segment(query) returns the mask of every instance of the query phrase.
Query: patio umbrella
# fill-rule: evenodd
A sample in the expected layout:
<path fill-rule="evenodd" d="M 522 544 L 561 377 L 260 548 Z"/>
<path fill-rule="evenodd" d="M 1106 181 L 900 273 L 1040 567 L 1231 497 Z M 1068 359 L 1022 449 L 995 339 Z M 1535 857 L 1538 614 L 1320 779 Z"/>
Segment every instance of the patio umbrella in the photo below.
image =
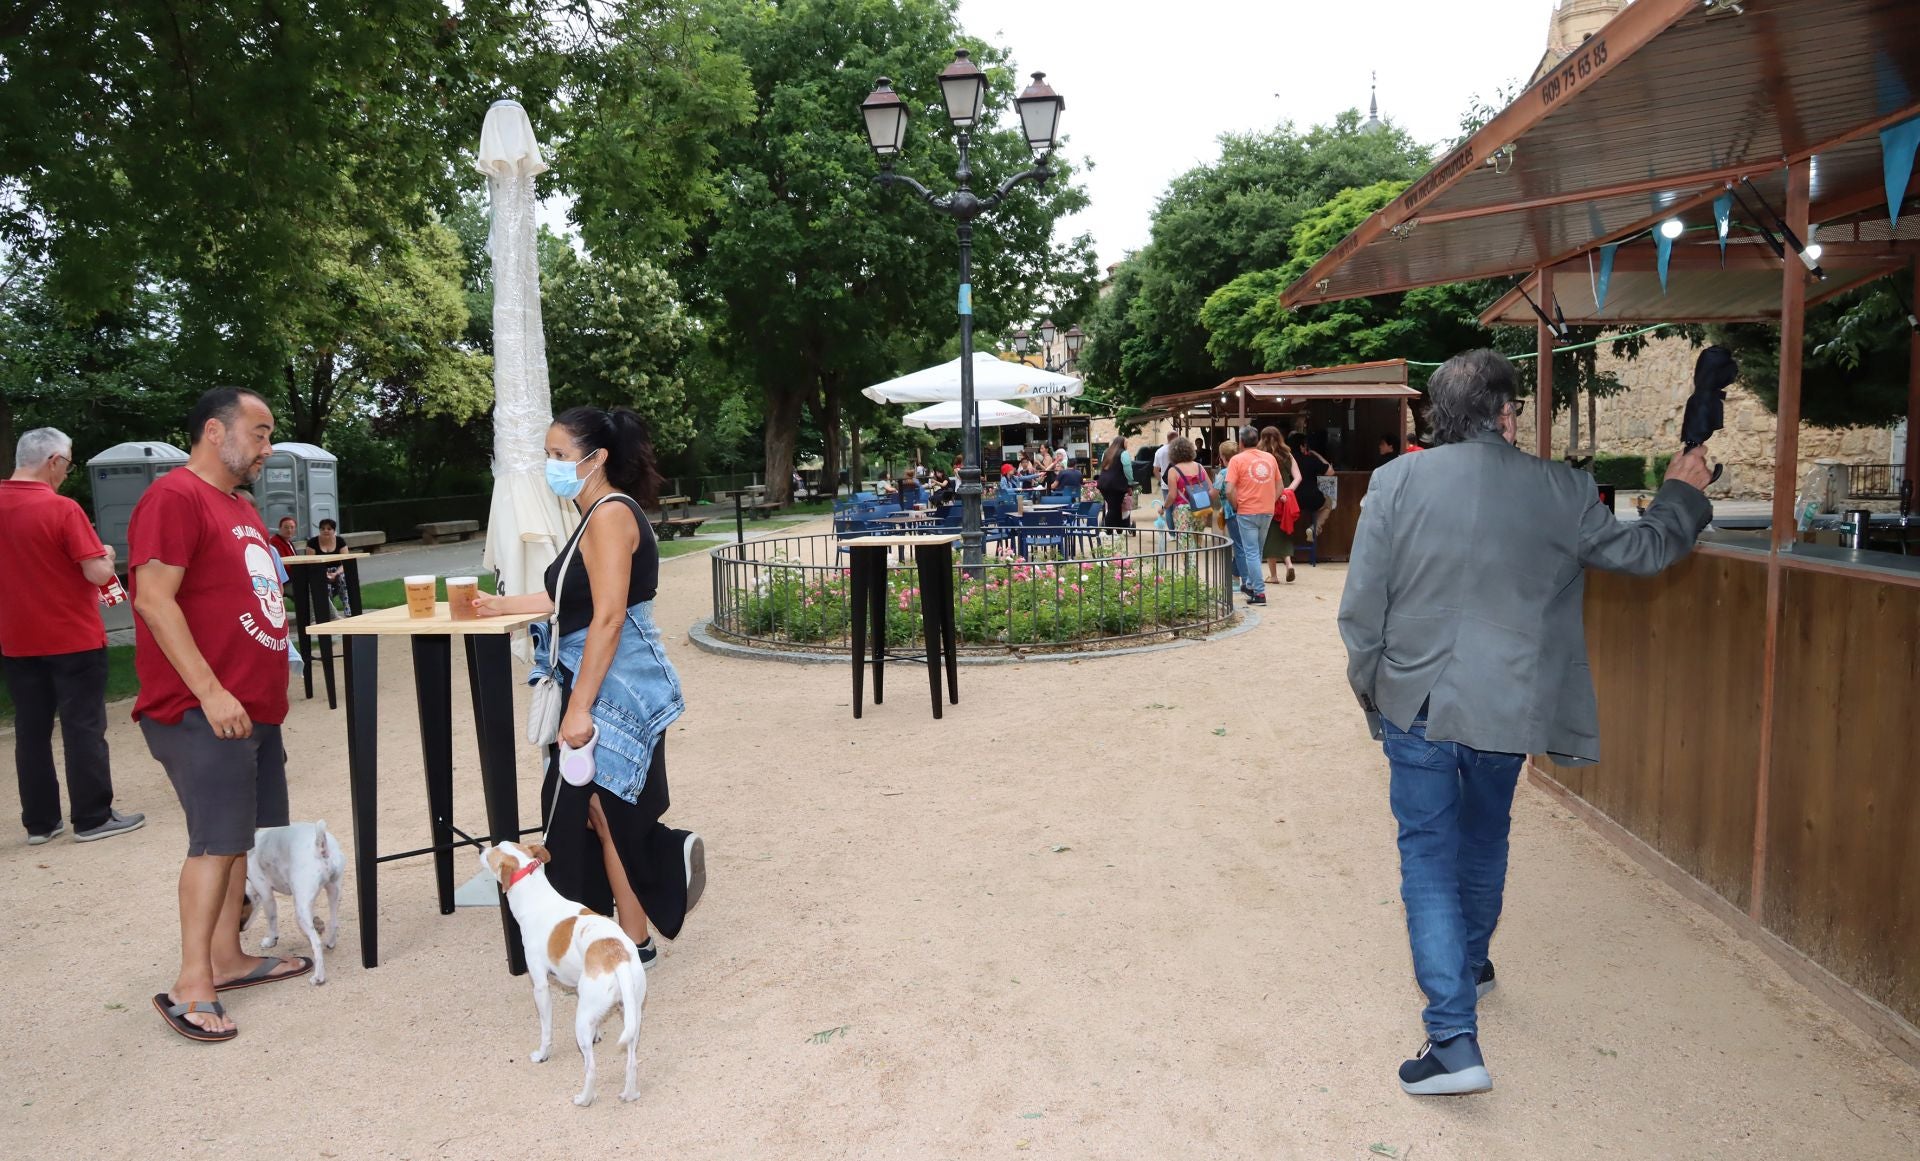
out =
<path fill-rule="evenodd" d="M 1042 397 L 1071 397 L 1083 393 L 1080 379 L 1015 362 L 1006 361 L 984 351 L 973 354 L 975 400 L 1009 400 Z M 950 361 L 863 389 L 863 395 L 878 403 L 930 403 L 957 402 L 960 397 L 960 359 Z"/>
<path fill-rule="evenodd" d="M 542 586 L 544 574 L 579 518 L 572 505 L 558 499 L 544 482 L 545 434 L 553 419 L 544 344 L 535 246 L 534 177 L 547 169 L 525 111 L 516 101 L 501 99 L 488 108 L 475 164 L 488 178 L 492 212 L 489 242 L 493 273 L 494 421 L 493 473 L 495 478 L 484 564 L 498 575 L 500 593 L 521 595 Z"/>
<path fill-rule="evenodd" d="M 956 400 L 936 404 L 908 414 L 902 419 L 906 426 L 927 429 L 956 429 L 962 426 L 960 403 Z M 1012 404 L 995 400 L 975 400 L 979 424 L 984 427 L 1033 422 L 1038 418 L 1033 412 Z"/>

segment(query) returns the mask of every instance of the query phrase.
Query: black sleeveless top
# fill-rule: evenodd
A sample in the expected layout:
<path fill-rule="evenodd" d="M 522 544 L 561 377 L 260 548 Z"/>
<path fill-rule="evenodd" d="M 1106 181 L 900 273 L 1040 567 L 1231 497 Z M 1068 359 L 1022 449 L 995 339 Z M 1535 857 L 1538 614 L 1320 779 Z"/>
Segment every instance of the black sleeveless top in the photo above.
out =
<path fill-rule="evenodd" d="M 1325 494 L 1319 489 L 1318 479 L 1324 474 L 1320 461 L 1310 452 L 1305 453 L 1295 452 L 1294 457 L 1302 479 L 1296 491 L 1296 498 L 1303 513 L 1316 512 L 1325 502 Z"/>
<path fill-rule="evenodd" d="M 615 493 L 609 502 L 624 503 L 631 508 L 640 528 L 640 542 L 631 559 L 627 598 L 629 607 L 653 600 L 657 592 L 659 568 L 658 546 L 649 520 L 637 501 L 625 494 Z M 575 550 L 567 575 L 565 587 L 558 611 L 559 632 L 564 636 L 587 627 L 593 616 L 593 600 L 590 581 L 583 554 Z M 545 590 L 551 599 L 556 590 L 561 562 L 588 526 L 584 520 L 545 573 Z"/>

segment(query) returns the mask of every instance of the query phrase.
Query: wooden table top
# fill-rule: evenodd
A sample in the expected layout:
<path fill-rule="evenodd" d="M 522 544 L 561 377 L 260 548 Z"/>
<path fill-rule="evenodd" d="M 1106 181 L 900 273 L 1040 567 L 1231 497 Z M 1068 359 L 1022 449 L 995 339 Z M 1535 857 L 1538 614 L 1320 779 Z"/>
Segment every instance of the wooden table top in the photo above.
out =
<path fill-rule="evenodd" d="M 299 555 L 283 558 L 282 563 L 289 567 L 320 564 L 331 564 L 354 560 L 370 558 L 372 554 L 364 552 L 339 552 L 341 553 Z"/>
<path fill-rule="evenodd" d="M 548 618 L 545 614 L 515 614 L 471 620 L 454 621 L 447 602 L 438 602 L 432 618 L 411 618 L 405 605 L 369 612 L 312 626 L 309 632 L 314 635 L 428 636 L 437 635 L 506 635 Z"/>
<path fill-rule="evenodd" d="M 845 539 L 840 543 L 850 547 L 905 547 L 939 545 L 948 545 L 959 542 L 962 538 L 959 534 L 903 534 L 867 535 Z"/>

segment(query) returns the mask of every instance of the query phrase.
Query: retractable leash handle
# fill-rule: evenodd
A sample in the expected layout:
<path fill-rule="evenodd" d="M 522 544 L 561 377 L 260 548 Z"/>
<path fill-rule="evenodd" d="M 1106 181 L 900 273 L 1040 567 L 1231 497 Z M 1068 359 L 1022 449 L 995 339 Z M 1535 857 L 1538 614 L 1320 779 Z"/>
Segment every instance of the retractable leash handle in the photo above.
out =
<path fill-rule="evenodd" d="M 595 752 L 598 735 L 597 723 L 587 742 L 578 749 L 570 745 L 563 738 L 559 740 L 559 770 L 561 778 L 569 784 L 578 787 L 592 783 L 595 772 Z"/>

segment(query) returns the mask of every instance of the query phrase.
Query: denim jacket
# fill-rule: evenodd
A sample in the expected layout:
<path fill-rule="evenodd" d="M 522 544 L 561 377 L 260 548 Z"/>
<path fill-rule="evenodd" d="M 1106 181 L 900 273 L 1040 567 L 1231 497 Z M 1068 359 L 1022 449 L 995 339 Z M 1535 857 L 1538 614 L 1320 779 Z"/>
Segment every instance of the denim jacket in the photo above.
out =
<path fill-rule="evenodd" d="M 685 704 L 677 674 L 667 657 L 648 601 L 628 608 L 614 656 L 590 713 L 598 730 L 594 782 L 632 804 L 644 787 L 655 744 L 666 728 L 684 712 Z M 582 629 L 563 636 L 559 642 L 558 675 L 569 688 L 581 664 L 588 630 Z M 536 661 L 527 683 L 532 684 L 549 673 L 553 662 L 547 646 L 548 624 L 543 622 L 531 626 Z"/>

